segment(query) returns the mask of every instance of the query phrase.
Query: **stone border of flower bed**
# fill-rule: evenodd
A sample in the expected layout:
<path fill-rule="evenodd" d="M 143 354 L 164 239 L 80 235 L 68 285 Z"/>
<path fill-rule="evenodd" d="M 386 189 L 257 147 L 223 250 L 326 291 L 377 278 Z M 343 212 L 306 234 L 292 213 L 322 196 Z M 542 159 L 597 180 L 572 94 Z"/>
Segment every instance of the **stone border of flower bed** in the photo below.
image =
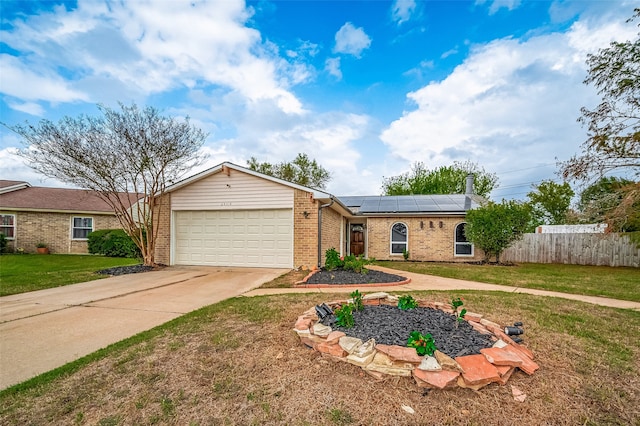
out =
<path fill-rule="evenodd" d="M 322 283 L 316 284 L 308 284 L 307 282 L 312 276 L 321 270 L 315 267 L 303 280 L 295 283 L 294 286 L 300 288 L 326 288 L 345 287 L 349 288 L 364 287 L 381 287 L 398 286 L 407 284 L 411 282 L 411 279 L 409 278 L 399 282 L 381 283 L 374 283 L 352 284 L 326 284 Z"/>
<path fill-rule="evenodd" d="M 392 376 L 413 377 L 420 388 L 443 389 L 458 387 L 478 390 L 494 382 L 504 386 L 517 368 L 531 376 L 540 367 L 534 361 L 533 353 L 527 348 L 513 341 L 497 323 L 487 320 L 480 314 L 468 312 L 463 317 L 477 332 L 489 335 L 494 342 L 493 347 L 480 350 L 481 354 L 461 356 L 454 359 L 437 350 L 433 357 L 417 355 L 416 349 L 394 345 L 376 344 L 373 338 L 364 343 L 359 339 L 347 336 L 343 332 L 335 331 L 319 322 L 314 305 L 297 318 L 294 329 L 303 344 L 336 361 L 345 362 L 361 367 L 365 372 L 379 380 Z M 364 305 L 397 305 L 398 298 L 383 292 L 379 292 L 363 296 Z M 438 302 L 419 300 L 417 305 L 453 314 L 454 310 L 449 304 Z M 346 300 L 325 303 L 333 309 L 349 302 Z"/>

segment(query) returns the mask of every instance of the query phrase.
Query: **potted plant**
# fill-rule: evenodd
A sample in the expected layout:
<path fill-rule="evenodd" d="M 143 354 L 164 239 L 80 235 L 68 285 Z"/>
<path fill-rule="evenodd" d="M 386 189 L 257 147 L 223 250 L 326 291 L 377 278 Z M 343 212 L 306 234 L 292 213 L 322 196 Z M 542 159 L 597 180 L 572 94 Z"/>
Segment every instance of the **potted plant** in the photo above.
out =
<path fill-rule="evenodd" d="M 44 243 L 38 243 L 36 246 L 38 255 L 39 254 L 49 254 L 49 250 L 46 244 Z"/>

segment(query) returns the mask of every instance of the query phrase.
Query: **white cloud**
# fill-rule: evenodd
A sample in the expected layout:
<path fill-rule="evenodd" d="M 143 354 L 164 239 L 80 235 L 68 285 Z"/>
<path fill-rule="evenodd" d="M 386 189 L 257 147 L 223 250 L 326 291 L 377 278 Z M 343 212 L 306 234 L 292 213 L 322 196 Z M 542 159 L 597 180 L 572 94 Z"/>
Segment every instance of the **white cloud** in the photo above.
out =
<path fill-rule="evenodd" d="M 450 56 L 453 55 L 457 54 L 458 52 L 457 48 L 453 48 L 455 49 L 451 49 L 441 54 L 440 58 L 443 59 L 445 59 Z"/>
<path fill-rule="evenodd" d="M 0 151 L 0 178 L 17 181 L 24 181 L 29 183 L 33 186 L 60 187 L 69 187 L 71 186 L 51 178 L 48 178 L 40 174 L 25 164 L 24 159 L 16 154 L 16 148 L 6 148 L 1 150 Z"/>
<path fill-rule="evenodd" d="M 88 99 L 87 95 L 68 86 L 71 86 L 58 76 L 50 72 L 41 73 L 31 70 L 28 64 L 12 56 L 3 53 L 0 57 L 0 67 L 2 70 L 2 78 L 0 86 L 0 90 L 3 94 L 26 101 L 39 101 L 41 100 L 53 102 L 71 102 Z M 23 105 L 26 103 L 20 102 L 13 102 L 13 105 Z"/>
<path fill-rule="evenodd" d="M 238 93 L 250 104 L 269 98 L 284 112 L 298 114 L 303 112 L 301 103 L 289 89 L 293 85 L 306 81 L 310 76 L 300 64 L 290 64 L 266 43 L 262 43 L 260 32 L 244 26 L 250 15 L 243 1 L 206 2 L 181 0 L 158 2 L 148 1 L 102 3 L 80 2 L 72 12 L 58 6 L 54 11 L 13 23 L 15 28 L 0 33 L 4 42 L 23 54 L 9 60 L 13 89 L 3 82 L 3 90 L 11 90 L 10 95 L 23 100 L 38 99 L 61 101 L 84 99 L 74 88 L 88 79 L 106 78 L 120 82 L 133 92 L 148 95 L 185 87 L 189 88 L 200 82 L 227 87 Z M 37 58 L 38 74 L 30 73 L 21 78 L 17 72 L 30 69 L 34 61 L 28 58 Z M 57 92 L 51 89 L 47 82 L 59 83 Z M 313 45 L 306 45 L 304 49 L 313 53 Z M 64 82 L 58 71 L 65 68 Z M 35 84 L 31 83 L 32 77 L 40 78 Z M 35 91 L 45 93 L 36 98 Z M 36 90 L 43 85 L 47 91 Z"/>
<path fill-rule="evenodd" d="M 44 116 L 45 114 L 44 108 L 37 103 L 33 102 L 24 102 L 26 103 L 18 102 L 12 102 L 10 99 L 6 104 L 12 109 L 36 116 Z"/>
<path fill-rule="evenodd" d="M 335 36 L 335 43 L 334 52 L 348 54 L 358 57 L 360 57 L 364 50 L 370 47 L 371 43 L 370 37 L 366 34 L 362 28 L 356 28 L 351 22 L 347 22 L 339 29 Z"/>
<path fill-rule="evenodd" d="M 399 25 L 410 20 L 413 14 L 416 10 L 416 4 L 415 0 L 395 0 L 392 6 L 392 20 Z"/>
<path fill-rule="evenodd" d="M 336 58 L 328 58 L 325 62 L 325 70 L 331 75 L 335 77 L 339 80 L 343 79 L 342 78 L 342 73 L 340 67 L 340 58 L 338 57 Z"/>
<path fill-rule="evenodd" d="M 457 160 L 470 159 L 484 165 L 490 164 L 496 170 L 510 170 L 538 163 L 553 163 L 556 159 L 565 160 L 577 152 L 586 132 L 576 122 L 581 105 L 596 105 L 597 97 L 593 88 L 585 86 L 582 82 L 586 74 L 584 62 L 586 54 L 606 45 L 614 37 L 621 39 L 633 36 L 634 28 L 617 24 L 598 25 L 594 23 L 578 22 L 567 32 L 533 37 L 525 41 L 509 39 L 496 40 L 488 44 L 474 47 L 469 57 L 442 81 L 432 82 L 407 96 L 416 106 L 415 110 L 407 111 L 383 131 L 380 137 L 394 156 L 407 162 L 424 161 L 430 166 L 448 165 Z"/>
<path fill-rule="evenodd" d="M 490 1 L 492 0 L 476 0 L 476 4 L 483 4 L 489 1 L 491 4 L 489 8 L 489 14 L 492 15 L 494 14 L 502 8 L 506 8 L 509 11 L 513 10 L 520 6 L 521 0 L 496 0 Z"/>

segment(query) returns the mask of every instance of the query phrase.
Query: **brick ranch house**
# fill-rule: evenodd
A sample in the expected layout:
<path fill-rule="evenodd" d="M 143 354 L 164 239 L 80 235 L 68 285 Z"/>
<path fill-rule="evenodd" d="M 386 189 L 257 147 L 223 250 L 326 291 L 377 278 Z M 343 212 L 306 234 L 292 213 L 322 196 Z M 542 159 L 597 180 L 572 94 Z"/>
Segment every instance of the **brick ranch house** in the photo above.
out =
<path fill-rule="evenodd" d="M 5 180 L 0 180 L 0 232 L 6 236 L 10 250 L 22 249 L 27 253 L 36 251 L 36 244 L 45 243 L 52 253 L 64 253 L 83 254 L 88 253 L 87 240 L 88 233 L 95 230 L 121 228 L 112 208 L 89 190 L 40 187 L 31 186 L 28 182 Z M 137 197 L 121 193 L 122 197 L 133 203 Z"/>
<path fill-rule="evenodd" d="M 467 179 L 467 194 L 399 196 L 335 196 L 326 192 L 294 184 L 226 162 L 172 185 L 162 201 L 155 261 L 170 265 L 199 265 L 253 267 L 307 268 L 324 263 L 324 251 L 333 247 L 342 254 L 362 255 L 380 260 L 403 259 L 403 251 L 408 251 L 411 260 L 459 262 L 480 260 L 483 256 L 464 236 L 465 216 L 467 211 L 480 205 L 485 199 L 472 194 L 472 177 Z"/>

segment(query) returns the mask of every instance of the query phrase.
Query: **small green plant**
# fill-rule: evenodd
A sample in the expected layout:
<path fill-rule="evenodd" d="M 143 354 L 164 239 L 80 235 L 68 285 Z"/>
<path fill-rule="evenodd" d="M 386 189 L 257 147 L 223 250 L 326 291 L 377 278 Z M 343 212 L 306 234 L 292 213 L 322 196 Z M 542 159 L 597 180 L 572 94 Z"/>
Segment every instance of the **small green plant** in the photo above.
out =
<path fill-rule="evenodd" d="M 47 244 L 42 242 L 38 243 L 36 245 L 37 248 L 47 248 Z"/>
<path fill-rule="evenodd" d="M 403 257 L 405 261 L 409 259 L 409 255 L 410 255 L 409 251 L 405 248 L 402 253 Z"/>
<path fill-rule="evenodd" d="M 336 323 L 340 326 L 346 328 L 351 328 L 354 326 L 353 309 L 353 305 L 349 304 L 346 304 L 334 310 L 334 314 L 336 317 Z"/>
<path fill-rule="evenodd" d="M 407 346 L 410 347 L 415 348 L 418 355 L 422 356 L 427 355 L 432 356 L 436 349 L 435 343 L 433 337 L 429 334 L 423 335 L 418 331 L 412 331 L 409 336 L 407 343 Z"/>
<path fill-rule="evenodd" d="M 457 298 L 453 298 L 451 304 L 454 309 L 454 314 L 456 317 L 457 321 L 462 321 L 465 314 L 466 314 L 467 310 L 464 308 L 460 311 L 458 313 L 458 308 L 462 306 L 464 303 L 462 298 L 458 297 Z"/>
<path fill-rule="evenodd" d="M 354 422 L 352 415 L 347 411 L 339 408 L 334 408 L 329 411 L 329 416 L 332 423 L 338 425 L 345 425 L 350 424 Z"/>
<path fill-rule="evenodd" d="M 402 310 L 407 310 L 416 308 L 418 305 L 417 301 L 410 295 L 406 295 L 404 296 L 400 296 L 398 302 L 398 308 Z"/>
<path fill-rule="evenodd" d="M 4 233 L 0 233 L 0 254 L 4 253 L 6 250 L 8 245 L 8 241 L 5 236 Z"/>
<path fill-rule="evenodd" d="M 353 305 L 355 310 L 360 311 L 364 309 L 363 300 L 363 295 L 357 289 L 351 293 L 350 292 L 350 297 L 351 297 L 353 301 Z"/>
<path fill-rule="evenodd" d="M 361 256 L 357 256 L 349 255 L 344 258 L 343 266 L 345 270 L 350 270 L 362 274 L 367 274 L 368 270 L 364 266 L 370 263 L 370 261 Z"/>
<path fill-rule="evenodd" d="M 331 248 L 325 251 L 325 268 L 330 271 L 344 266 L 344 259 L 340 257 L 339 253 L 337 252 L 335 248 Z"/>

